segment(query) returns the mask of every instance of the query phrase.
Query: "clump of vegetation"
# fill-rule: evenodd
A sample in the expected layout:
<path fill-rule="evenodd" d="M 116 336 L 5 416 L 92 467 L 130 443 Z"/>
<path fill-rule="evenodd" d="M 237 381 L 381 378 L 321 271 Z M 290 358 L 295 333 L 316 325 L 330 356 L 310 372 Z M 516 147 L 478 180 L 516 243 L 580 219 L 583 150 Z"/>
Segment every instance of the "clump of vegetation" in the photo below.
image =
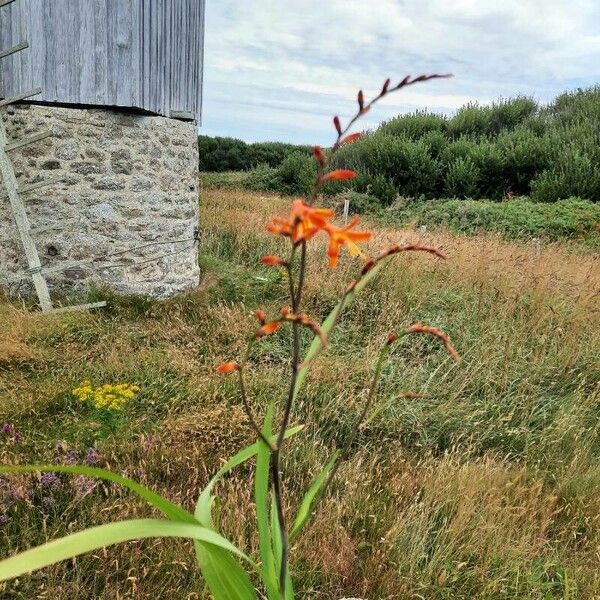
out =
<path fill-rule="evenodd" d="M 527 198 L 515 198 L 502 202 L 459 200 L 454 199 L 431 202 L 400 201 L 388 210 L 377 212 L 378 219 L 385 223 L 404 225 L 408 223 L 430 227 L 442 226 L 458 232 L 472 234 L 488 231 L 495 232 L 512 239 L 537 237 L 553 240 L 568 238 L 584 241 L 592 245 L 598 245 L 600 241 L 600 204 L 575 198 L 548 204 L 535 202 Z"/>
<path fill-rule="evenodd" d="M 333 195 L 345 189 L 372 194 L 385 207 L 397 196 L 432 199 L 447 198 L 501 200 L 508 196 L 530 196 L 534 201 L 549 202 L 576 197 L 595 202 L 600 198 L 600 148 L 597 141 L 600 128 L 600 87 L 561 94 L 550 105 L 540 105 L 528 98 L 520 97 L 496 102 L 489 106 L 467 105 L 450 117 L 419 111 L 389 120 L 354 144 L 337 153 L 334 167 L 356 170 L 362 174 L 358 179 L 327 186 L 323 192 Z M 262 160 L 252 165 L 269 164 L 271 177 L 255 177 L 251 188 L 288 193 L 301 193 L 308 157 L 308 149 L 289 147 L 280 160 Z M 298 151 L 306 161 L 288 157 Z M 248 167 L 232 167 L 223 162 L 223 170 Z"/>
<path fill-rule="evenodd" d="M 200 171 L 217 172 L 248 170 L 263 165 L 271 167 L 278 167 L 291 153 L 300 153 L 309 158 L 311 151 L 310 147 L 276 142 L 260 142 L 248 144 L 239 139 L 224 137 L 214 137 L 198 135 L 199 165 Z"/>

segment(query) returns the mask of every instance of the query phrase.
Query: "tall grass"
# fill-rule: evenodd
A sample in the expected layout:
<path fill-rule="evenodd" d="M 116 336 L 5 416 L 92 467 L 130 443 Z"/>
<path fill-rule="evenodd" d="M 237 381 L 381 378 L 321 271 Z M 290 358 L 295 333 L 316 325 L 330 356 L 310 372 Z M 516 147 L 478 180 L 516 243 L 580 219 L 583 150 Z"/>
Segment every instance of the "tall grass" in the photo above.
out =
<path fill-rule="evenodd" d="M 364 427 L 325 502 L 294 555 L 298 557 L 292 568 L 300 597 L 336 600 L 341 597 L 463 599 L 589 599 L 600 595 L 600 570 L 597 559 L 600 470 L 597 408 L 600 397 L 600 273 L 597 254 L 583 255 L 564 242 L 542 247 L 539 259 L 528 244 L 510 243 L 493 236 L 462 237 L 439 231 L 433 239 L 450 257 L 443 263 L 405 255 L 346 314 L 332 344 L 349 349 L 343 358 L 328 353 L 310 378 L 298 405 L 297 420 L 314 423 L 302 443 L 289 446 L 300 473 L 289 485 L 294 495 L 307 486 L 327 451 L 347 440 L 362 405 L 365 376 L 388 330 L 421 320 L 449 331 L 464 359 L 457 366 L 430 340 L 396 348 L 384 375 L 385 408 Z M 287 283 L 270 269 L 256 266 L 259 257 L 276 251 L 276 241 L 263 231 L 270 214 L 287 211 L 288 200 L 245 192 L 208 190 L 203 197 L 201 263 L 204 275 L 201 289 L 185 298 L 158 304 L 115 298 L 106 312 L 42 317 L 4 301 L 0 305 L 0 423 L 12 422 L 24 437 L 21 445 L 0 437 L 0 462 L 52 461 L 63 455 L 55 446 L 61 441 L 81 454 L 96 443 L 104 465 L 126 473 L 191 508 L 190 489 L 205 484 L 223 456 L 228 456 L 255 437 L 245 426 L 234 383 L 224 388 L 213 372 L 215 364 L 239 352 L 258 300 L 278 310 Z M 133 542 L 127 549 L 114 547 L 0 587 L 0 598 L 110 599 L 119 598 L 197 598 L 201 585 L 192 566 L 190 549 L 176 542 Z M 132 497 L 110 486 L 98 486 L 81 498 L 65 476 L 59 489 L 49 492 L 35 477 L 9 481 L 24 497 L 14 502 L 14 488 L 0 484 L 0 510 L 11 519 L 0 527 L 2 555 L 112 517 L 149 515 Z M 123 427 L 99 443 L 93 421 L 69 392 L 86 377 L 98 383 L 130 382 L 142 386 Z M 234 543 L 254 548 L 246 473 L 244 469 L 222 484 L 223 524 Z M 325 267 L 322 249 L 315 248 L 307 300 L 311 313 L 323 315 L 331 309 L 347 276 L 359 267 L 347 257 L 333 273 Z M 268 339 L 247 383 L 254 402 L 263 409 L 281 386 L 279 365 L 288 357 L 285 339 Z M 381 243 L 414 239 L 421 234 L 371 224 Z M 46 508 L 41 500 L 51 492 L 55 504 Z"/>

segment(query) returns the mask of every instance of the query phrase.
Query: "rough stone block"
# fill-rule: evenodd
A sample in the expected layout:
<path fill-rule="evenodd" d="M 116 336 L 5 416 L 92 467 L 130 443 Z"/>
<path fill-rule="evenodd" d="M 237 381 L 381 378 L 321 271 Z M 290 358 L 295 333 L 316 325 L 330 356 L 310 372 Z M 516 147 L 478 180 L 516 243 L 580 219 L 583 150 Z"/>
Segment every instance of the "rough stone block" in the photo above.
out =
<path fill-rule="evenodd" d="M 105 285 L 120 293 L 167 297 L 193 288 L 198 282 L 197 247 L 193 240 L 198 223 L 197 161 L 197 133 L 195 125 L 162 117 L 141 116 L 102 109 L 82 109 L 22 104 L 4 110 L 8 139 L 19 139 L 28 131 L 30 135 L 49 128 L 54 136 L 15 150 L 10 153 L 21 185 L 47 179 L 46 169 L 61 182 L 28 194 L 27 208 L 34 238 L 43 266 L 61 267 L 47 276 L 52 293 L 84 293 L 90 286 Z M 9 203 L 0 198 L 0 283 L 10 294 L 25 295 L 32 293 L 31 279 L 24 271 L 26 264 Z M 161 243 L 183 239 L 190 240 L 184 243 Z M 144 244 L 162 242 L 151 246 Z"/>

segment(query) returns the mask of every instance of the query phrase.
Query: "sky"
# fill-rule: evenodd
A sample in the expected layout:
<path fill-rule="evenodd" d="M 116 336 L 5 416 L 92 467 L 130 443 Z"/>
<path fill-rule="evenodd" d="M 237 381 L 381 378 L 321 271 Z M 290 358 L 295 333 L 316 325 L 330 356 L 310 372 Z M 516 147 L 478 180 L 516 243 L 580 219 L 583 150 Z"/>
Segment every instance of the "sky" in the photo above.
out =
<path fill-rule="evenodd" d="M 276 141 L 328 145 L 333 139 L 332 115 L 339 114 L 343 120 L 355 112 L 357 89 L 363 88 L 367 98 L 377 92 L 387 77 L 397 82 L 408 74 L 451 72 L 454 78 L 418 84 L 387 97 L 365 117 L 359 129 L 373 129 L 379 122 L 399 114 L 423 109 L 449 114 L 468 102 L 486 103 L 521 94 L 545 103 L 563 91 L 600 83 L 600 0 L 206 0 L 203 115 L 200 133 L 236 137 L 248 141 Z"/>

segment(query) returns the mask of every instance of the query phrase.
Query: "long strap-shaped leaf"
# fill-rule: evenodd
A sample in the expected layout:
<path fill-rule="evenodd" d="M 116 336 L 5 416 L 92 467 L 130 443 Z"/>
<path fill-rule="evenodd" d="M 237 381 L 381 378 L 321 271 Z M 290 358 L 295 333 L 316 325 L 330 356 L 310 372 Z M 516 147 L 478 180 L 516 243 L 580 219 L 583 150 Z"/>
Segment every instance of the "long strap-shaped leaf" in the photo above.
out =
<path fill-rule="evenodd" d="M 196 555 L 200 568 L 210 590 L 216 600 L 255 600 L 257 595 L 248 577 L 234 557 L 224 550 L 199 542 L 195 542 Z M 216 474 L 210 481 L 199 496 L 195 512 L 195 517 L 203 526 L 215 529 L 212 519 L 211 509 L 213 497 L 212 492 L 217 482 L 228 472 L 257 454 L 259 446 L 258 442 L 239 452 L 229 460 Z M 302 430 L 302 425 L 287 430 L 286 438 Z M 272 436 L 272 441 L 275 442 L 276 436 Z M 227 577 L 223 577 L 223 573 L 227 573 Z"/>
<path fill-rule="evenodd" d="M 175 521 L 180 521 L 195 524 L 199 523 L 192 514 L 142 485 L 131 479 L 104 469 L 81 466 L 53 465 L 11 465 L 9 466 L 0 466 L 0 473 L 15 473 L 50 472 L 77 474 L 107 480 L 123 486 L 135 493 L 159 510 L 167 517 Z"/>
<path fill-rule="evenodd" d="M 220 547 L 195 540 L 194 544 L 197 560 L 204 579 L 212 595 L 215 600 L 257 600 L 257 594 L 248 576 L 233 555 Z"/>
<path fill-rule="evenodd" d="M 269 480 L 271 452 L 264 442 L 259 441 L 257 455 L 255 479 L 255 500 L 259 542 L 259 547 L 262 565 L 262 573 L 269 600 L 283 600 L 279 588 L 277 574 L 275 568 L 275 559 L 273 551 L 270 528 L 269 509 Z M 271 405 L 266 414 L 262 433 L 268 441 L 272 437 L 273 406 Z"/>
<path fill-rule="evenodd" d="M 273 548 L 275 556 L 276 566 L 278 572 L 281 568 L 281 563 L 283 555 L 281 532 L 277 510 L 274 498 L 272 498 L 271 509 L 271 531 L 273 542 Z M 289 567 L 286 571 L 285 600 L 294 600 L 295 596 L 292 578 Z"/>
<path fill-rule="evenodd" d="M 220 478 L 237 466 L 245 462 L 257 454 L 259 447 L 258 441 L 239 452 L 226 462 L 223 466 L 210 481 L 199 496 L 195 511 L 195 516 L 197 520 L 205 526 L 212 527 L 211 504 L 212 506 L 212 491 Z M 287 429 L 285 436 L 286 439 L 294 435 L 303 429 L 302 425 Z M 269 438 L 272 443 L 276 441 L 276 436 L 274 435 Z"/>
<path fill-rule="evenodd" d="M 0 581 L 6 580 L 109 545 L 146 538 L 170 537 L 191 538 L 221 548 L 239 556 L 256 567 L 248 557 L 234 545 L 214 531 L 196 524 L 152 519 L 120 521 L 87 529 L 47 543 L 0 561 Z"/>
<path fill-rule="evenodd" d="M 289 539 L 290 545 L 294 541 L 312 512 L 314 502 L 329 474 L 340 456 L 340 452 L 336 451 L 331 458 L 326 464 L 308 490 L 301 503 L 295 520 L 289 535 Z"/>

